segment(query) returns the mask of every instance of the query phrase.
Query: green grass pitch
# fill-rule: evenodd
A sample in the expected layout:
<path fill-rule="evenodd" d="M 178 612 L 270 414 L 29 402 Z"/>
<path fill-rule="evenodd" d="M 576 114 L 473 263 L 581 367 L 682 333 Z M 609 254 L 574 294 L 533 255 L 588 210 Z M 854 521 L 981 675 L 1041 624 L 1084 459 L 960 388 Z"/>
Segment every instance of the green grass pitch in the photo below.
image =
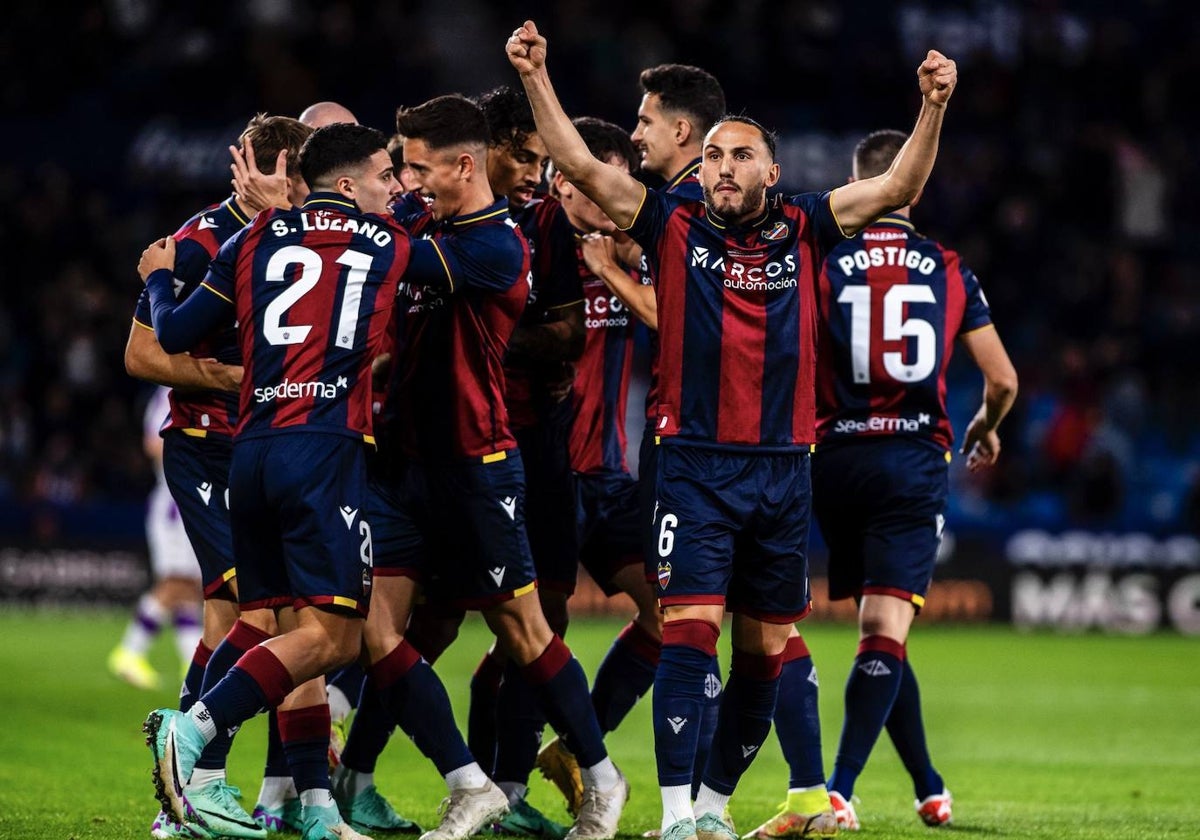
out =
<path fill-rule="evenodd" d="M 1200 838 L 1200 642 L 1173 635 L 1134 637 L 1018 633 L 1003 627 L 918 626 L 908 646 L 921 681 L 932 754 L 955 796 L 955 824 L 940 834 L 1003 838 Z M 175 691 L 140 692 L 108 676 L 103 659 L 122 632 L 126 611 L 36 610 L 0 608 L 0 837 L 6 840 L 143 838 L 157 809 L 151 793 L 150 762 L 139 725 L 150 708 L 174 704 Z M 863 837 L 930 838 L 913 813 L 911 786 L 885 734 L 857 786 Z M 621 828 L 630 838 L 657 824 L 659 812 L 648 697 L 609 740 L 611 752 L 631 781 L 633 793 Z M 396 737 L 378 765 L 377 784 L 408 817 L 430 826 L 445 790 L 441 780 L 405 737 Z M 831 767 L 840 724 L 841 690 L 856 643 L 852 626 L 808 623 L 803 628 L 821 675 L 826 768 Z M 786 792 L 787 770 L 773 737 L 740 785 L 731 807 L 738 826 L 746 831 L 772 814 Z M 454 699 L 458 721 L 465 723 L 466 681 L 488 639 L 483 624 L 474 618 L 437 668 Z M 260 780 L 266 721 L 260 717 L 243 728 L 233 750 L 229 774 L 252 809 Z M 617 620 L 580 619 L 573 624 L 567 639 L 591 674 L 621 623 Z M 535 774 L 529 798 L 554 818 L 567 820 L 556 790 Z M 163 669 L 174 667 L 168 644 L 160 641 L 152 658 Z"/>

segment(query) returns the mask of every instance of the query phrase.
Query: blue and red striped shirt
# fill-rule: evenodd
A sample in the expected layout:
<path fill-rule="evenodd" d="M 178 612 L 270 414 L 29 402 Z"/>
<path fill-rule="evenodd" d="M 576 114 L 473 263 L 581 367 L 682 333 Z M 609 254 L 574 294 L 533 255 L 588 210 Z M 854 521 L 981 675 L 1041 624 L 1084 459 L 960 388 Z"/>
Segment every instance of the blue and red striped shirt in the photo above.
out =
<path fill-rule="evenodd" d="M 193 296 L 175 311 L 172 301 L 164 300 L 158 271 L 148 280 L 155 327 L 164 349 L 186 343 L 208 322 L 235 312 L 245 370 L 241 394 L 241 417 L 236 433 L 240 439 L 294 430 L 332 432 L 373 441 L 371 402 L 371 361 L 382 349 L 400 280 L 410 261 L 409 234 L 389 216 L 361 213 L 354 202 L 338 193 L 312 193 L 301 208 L 266 211 L 222 246 L 201 286 L 209 294 Z"/>
<path fill-rule="evenodd" d="M 407 457 L 425 461 L 492 457 L 515 447 L 504 399 L 505 387 L 504 361 L 509 339 L 525 307 L 531 285 L 528 243 L 509 214 L 506 198 L 478 212 L 438 222 L 427 211 L 401 220 L 415 237 L 413 269 L 402 284 L 402 321 L 385 412 L 389 419 L 389 437 Z"/>
<path fill-rule="evenodd" d="M 551 197 L 538 197 L 511 213 L 528 241 L 531 255 L 532 287 L 518 327 L 531 327 L 546 323 L 554 311 L 576 304 L 583 299 L 574 240 L 574 232 L 559 202 Z M 566 362 L 510 353 L 505 362 L 506 389 L 505 399 L 512 428 L 526 428 L 538 424 L 551 403 L 548 385 L 565 379 Z"/>
<path fill-rule="evenodd" d="M 927 439 L 948 450 L 954 441 L 946 409 L 946 372 L 957 336 L 991 324 L 989 308 L 976 277 L 955 252 L 918 233 L 907 217 L 889 214 L 830 251 L 819 279 L 822 326 L 818 380 L 818 437 L 821 443 L 866 437 L 901 436 Z"/>
<path fill-rule="evenodd" d="M 604 282 L 589 271 L 580 254 L 577 258 L 578 272 L 582 279 L 585 307 L 585 350 L 576 365 L 576 375 L 572 390 L 572 424 L 569 439 L 570 466 L 577 473 L 627 473 L 625 419 L 632 361 L 634 319 L 619 297 L 613 294 Z"/>
<path fill-rule="evenodd" d="M 173 236 L 176 242 L 175 284 L 177 300 L 186 299 L 203 281 L 211 261 L 222 244 L 249 222 L 249 215 L 232 198 L 206 208 L 189 219 Z M 178 391 L 172 388 L 169 394 L 169 414 L 161 430 L 176 429 L 193 436 L 231 438 L 238 421 L 238 394 L 224 391 Z M 241 357 L 234 320 L 231 316 L 227 322 L 191 349 L 191 355 L 200 358 L 213 358 L 224 364 L 241 365 Z M 140 327 L 153 331 L 149 292 L 144 288 L 135 309 L 134 322 Z"/>
<path fill-rule="evenodd" d="M 844 238 L 831 210 L 827 191 L 771 198 L 760 218 L 735 226 L 709 212 L 704 204 L 648 190 L 629 232 L 642 245 L 655 280 L 659 327 L 659 377 L 657 435 L 683 443 L 737 447 L 751 446 L 785 451 L 815 443 L 816 293 L 817 276 L 827 251 Z"/>

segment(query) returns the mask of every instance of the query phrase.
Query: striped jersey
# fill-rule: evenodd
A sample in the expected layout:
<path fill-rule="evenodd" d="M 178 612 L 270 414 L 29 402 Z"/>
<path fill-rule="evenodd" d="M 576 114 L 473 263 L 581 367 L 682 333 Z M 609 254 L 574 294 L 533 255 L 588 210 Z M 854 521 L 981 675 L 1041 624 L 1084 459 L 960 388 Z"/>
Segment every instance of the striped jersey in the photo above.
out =
<path fill-rule="evenodd" d="M 703 201 L 703 190 L 698 177 L 700 158 L 696 158 L 658 189 L 662 192 L 695 201 Z M 648 430 L 654 428 L 658 422 L 657 403 L 658 377 L 657 369 L 658 363 L 658 339 L 656 330 L 649 330 L 649 342 L 651 365 L 649 382 L 645 399 L 645 410 Z M 642 285 L 654 285 L 647 256 L 643 251 L 639 269 L 639 280 Z"/>
<path fill-rule="evenodd" d="M 414 237 L 414 269 L 402 284 L 399 338 L 385 412 L 389 419 L 388 436 L 405 456 L 419 460 L 492 459 L 515 447 L 504 399 L 505 387 L 504 362 L 508 341 L 524 309 L 531 285 L 528 243 L 509 215 L 507 199 L 501 199 L 483 210 L 438 222 L 427 211 L 401 220 Z"/>
<path fill-rule="evenodd" d="M 819 278 L 822 325 L 818 379 L 818 436 L 821 443 L 865 437 L 898 436 L 922 438 L 949 450 L 954 436 L 946 412 L 946 372 L 957 336 L 991 324 L 989 308 L 976 277 L 955 252 L 918 233 L 907 218 L 892 213 L 831 250 Z"/>
<path fill-rule="evenodd" d="M 785 451 L 815 443 L 816 294 L 817 276 L 827 251 L 844 238 L 829 205 L 829 192 L 771 197 L 759 218 L 736 226 L 709 212 L 705 204 L 649 190 L 628 232 L 642 245 L 655 280 L 659 328 L 659 391 L 655 434 L 684 443 L 726 447 L 762 447 Z"/>
<path fill-rule="evenodd" d="M 569 449 L 571 467 L 577 473 L 627 473 L 625 420 L 633 352 L 633 336 L 634 318 L 622 302 L 601 279 L 591 274 L 580 253 L 577 258 L 578 272 L 582 278 L 585 307 L 585 350 L 576 365 L 576 375 L 572 389 L 572 413 Z"/>
<path fill-rule="evenodd" d="M 530 245 L 532 284 L 525 309 L 517 326 L 532 327 L 549 322 L 556 311 L 577 304 L 583 297 L 577 263 L 574 232 L 558 201 L 551 197 L 539 197 L 510 212 Z M 547 385 L 564 380 L 567 362 L 535 358 L 510 352 L 505 361 L 506 390 L 505 397 L 511 425 L 514 429 L 531 427 L 540 423 L 552 401 Z"/>
<path fill-rule="evenodd" d="M 248 223 L 250 217 L 231 196 L 227 201 L 206 208 L 189 219 L 173 236 L 176 242 L 176 260 L 174 272 L 174 286 L 177 300 L 186 299 L 203 281 L 211 261 L 222 244 Z M 178 391 L 172 389 L 169 394 L 169 414 L 162 430 L 176 429 L 193 436 L 231 438 L 238 421 L 238 394 L 216 390 Z M 235 323 L 232 317 L 192 350 L 191 355 L 200 358 L 214 358 L 225 364 L 242 364 Z M 137 326 L 153 331 L 149 292 L 143 289 L 134 314 L 134 321 Z"/>
<path fill-rule="evenodd" d="M 410 244 L 407 232 L 389 216 L 362 213 L 352 201 L 338 193 L 313 192 L 300 208 L 266 211 L 222 246 L 201 287 L 228 303 L 236 314 L 244 367 L 238 437 L 253 437 L 293 430 L 332 432 L 373 441 L 371 361 L 381 350 L 402 274 L 409 264 Z"/>

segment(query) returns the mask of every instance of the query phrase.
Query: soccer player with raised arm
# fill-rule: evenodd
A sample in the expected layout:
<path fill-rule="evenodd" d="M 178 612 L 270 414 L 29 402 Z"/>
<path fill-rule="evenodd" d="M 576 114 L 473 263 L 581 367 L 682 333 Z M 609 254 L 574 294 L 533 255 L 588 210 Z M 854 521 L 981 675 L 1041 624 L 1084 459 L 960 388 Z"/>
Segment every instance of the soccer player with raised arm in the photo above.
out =
<path fill-rule="evenodd" d="M 163 708 L 152 712 L 144 724 L 155 761 L 155 784 L 160 803 L 178 819 L 185 819 L 184 789 L 205 746 L 221 732 L 234 728 L 261 710 L 289 701 L 301 717 L 294 722 L 318 743 L 328 740 L 329 716 L 322 685 L 309 681 L 358 656 L 371 589 L 371 528 L 362 513 L 366 496 L 365 451 L 373 439 L 370 362 L 380 349 L 410 252 L 408 234 L 383 213 L 398 190 L 382 133 L 361 126 L 337 124 L 315 131 L 300 151 L 300 173 L 312 191 L 299 209 L 262 213 L 221 247 L 199 289 L 179 305 L 173 293 L 174 239 L 157 242 L 145 251 L 138 271 L 146 279 L 155 334 L 166 352 L 184 351 L 234 316 L 245 370 L 229 477 L 230 517 L 243 609 L 275 609 L 282 633 L 253 647 L 185 713 Z M 305 840 L 360 837 L 341 818 L 333 800 L 324 759 L 296 772 Z M 317 698 L 292 690 L 301 685 L 316 685 Z"/>
<path fill-rule="evenodd" d="M 830 599 L 855 598 L 859 609 L 859 647 L 845 687 L 845 717 L 829 790 L 840 828 L 860 827 L 851 799 L 855 782 L 885 725 L 913 782 L 917 814 L 930 827 L 951 821 L 951 795 L 928 757 L 917 682 L 905 647 L 909 631 L 926 598 L 942 536 L 953 435 L 946 409 L 946 372 L 956 341 L 963 346 L 984 376 L 983 401 L 967 428 L 961 449 L 972 472 L 992 465 L 1000 452 L 997 428 L 1010 409 L 1017 393 L 1017 376 L 994 326 L 978 279 L 957 253 L 916 231 L 911 221 L 909 205 L 890 212 L 828 254 L 820 278 L 821 345 L 819 351 L 817 417 L 818 446 L 812 469 L 816 517 L 829 548 Z M 870 133 L 854 150 L 852 184 L 884 174 L 904 148 L 905 134 L 892 130 Z M 795 710 L 780 708 L 780 717 Z"/>
<path fill-rule="evenodd" d="M 721 816 L 733 790 L 769 732 L 790 625 L 810 608 L 806 555 L 810 504 L 809 452 L 815 441 L 816 279 L 828 250 L 888 212 L 910 204 L 932 171 L 944 110 L 956 81 L 955 63 L 932 50 L 917 70 L 923 105 L 904 150 L 886 173 L 829 191 L 768 199 L 766 191 L 780 180 L 772 135 L 749 117 L 725 117 L 706 132 L 699 173 L 705 200 L 688 201 L 650 191 L 626 173 L 595 160 L 559 105 L 546 69 L 546 41 L 529 20 L 507 40 L 507 53 L 529 96 L 540 133 L 556 166 L 642 246 L 655 272 L 659 335 L 658 435 L 661 439 L 654 522 L 659 600 L 664 612 L 663 646 L 655 682 L 654 723 L 665 840 L 736 838 Z M 726 607 L 734 613 L 732 667 L 722 697 L 718 727 L 701 786 L 693 805 L 690 785 L 704 685 Z"/>

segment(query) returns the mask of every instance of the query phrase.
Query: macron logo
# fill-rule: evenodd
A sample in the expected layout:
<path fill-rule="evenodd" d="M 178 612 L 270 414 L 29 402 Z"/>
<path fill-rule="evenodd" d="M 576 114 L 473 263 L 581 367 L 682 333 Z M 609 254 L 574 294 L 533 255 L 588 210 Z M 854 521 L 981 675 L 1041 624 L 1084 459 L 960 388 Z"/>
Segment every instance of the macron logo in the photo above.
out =
<path fill-rule="evenodd" d="M 212 484 L 209 482 L 204 482 L 196 488 L 199 495 L 206 506 L 208 507 L 212 493 Z"/>
<path fill-rule="evenodd" d="M 743 757 L 747 758 L 759 749 L 758 745 L 749 746 L 745 745 L 741 745 L 741 749 L 743 753 Z"/>
<path fill-rule="evenodd" d="M 819 683 L 818 679 L 817 670 L 815 666 L 814 666 L 806 680 L 816 687 L 819 687 Z"/>
<path fill-rule="evenodd" d="M 509 516 L 511 520 L 515 521 L 516 498 L 509 496 L 499 501 L 501 506 Z"/>
<path fill-rule="evenodd" d="M 692 254 L 692 265 L 695 266 L 697 265 L 707 267 L 707 263 L 709 254 L 709 249 L 702 247 L 693 247 Z"/>
<path fill-rule="evenodd" d="M 675 735 L 678 735 L 682 729 L 688 722 L 688 718 L 676 716 L 677 717 L 667 718 L 667 721 L 670 725 Z"/>
<path fill-rule="evenodd" d="M 358 509 L 354 509 L 348 506 L 343 506 L 338 509 L 349 530 L 352 526 L 354 519 L 358 512 Z"/>
<path fill-rule="evenodd" d="M 500 587 L 506 572 L 506 567 L 502 566 L 499 566 L 492 569 L 487 570 L 489 575 L 493 580 L 496 586 Z"/>
<path fill-rule="evenodd" d="M 891 674 L 891 670 L 881 661 L 876 659 L 865 662 L 859 665 L 857 668 L 868 676 L 874 677 L 885 676 Z"/>
<path fill-rule="evenodd" d="M 202 216 L 199 221 L 198 225 L 198 229 L 201 230 L 209 229 L 217 227 L 217 223 L 207 216 Z"/>

